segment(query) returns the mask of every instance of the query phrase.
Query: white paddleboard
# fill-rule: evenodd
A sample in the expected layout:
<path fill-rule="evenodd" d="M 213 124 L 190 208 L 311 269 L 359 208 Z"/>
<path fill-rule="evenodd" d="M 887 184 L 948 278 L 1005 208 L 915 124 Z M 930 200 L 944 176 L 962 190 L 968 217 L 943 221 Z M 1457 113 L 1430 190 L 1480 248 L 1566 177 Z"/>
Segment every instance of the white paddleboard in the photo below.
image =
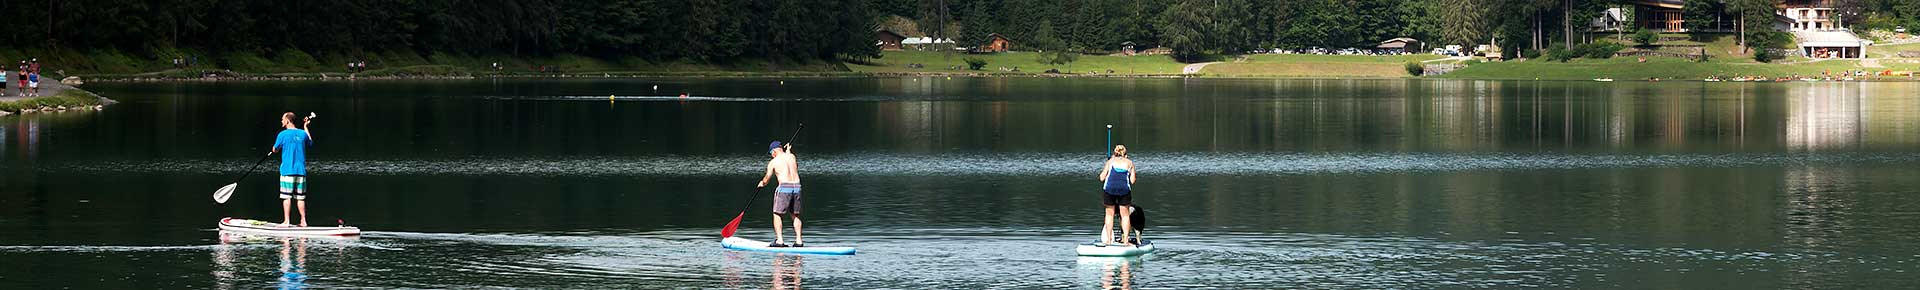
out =
<path fill-rule="evenodd" d="M 317 227 L 281 226 L 277 223 L 246 219 L 241 219 L 228 217 L 220 220 L 219 225 L 219 230 L 243 233 L 282 236 L 307 236 L 322 237 L 345 236 L 358 236 L 361 232 L 357 227 L 347 226 Z"/>
<path fill-rule="evenodd" d="M 1076 247 L 1076 251 L 1079 256 L 1102 257 L 1124 257 L 1144 255 L 1154 251 L 1155 247 L 1151 240 L 1143 240 L 1139 245 L 1133 246 L 1129 246 L 1118 244 L 1110 244 L 1106 246 L 1100 246 L 1095 243 L 1091 243 L 1081 244 Z"/>
<path fill-rule="evenodd" d="M 722 240 L 722 246 L 727 249 L 753 251 L 804 254 L 831 255 L 851 255 L 855 254 L 855 247 L 820 247 L 816 246 L 800 247 L 770 247 L 768 242 L 754 240 L 738 237 L 729 237 Z"/>

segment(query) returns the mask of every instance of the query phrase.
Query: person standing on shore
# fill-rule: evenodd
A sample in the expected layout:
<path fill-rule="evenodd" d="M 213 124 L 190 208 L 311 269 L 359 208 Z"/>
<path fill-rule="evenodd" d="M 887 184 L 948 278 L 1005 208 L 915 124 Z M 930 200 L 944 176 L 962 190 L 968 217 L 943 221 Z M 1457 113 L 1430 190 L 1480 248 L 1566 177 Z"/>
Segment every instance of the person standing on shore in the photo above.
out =
<path fill-rule="evenodd" d="M 30 88 L 31 90 L 30 96 L 39 96 L 38 92 L 40 75 L 37 70 L 28 75 L 29 90 Z"/>
<path fill-rule="evenodd" d="M 780 141 L 773 141 L 769 146 L 769 153 L 773 158 L 768 162 L 764 177 L 756 187 L 763 188 L 769 180 L 777 177 L 778 184 L 775 193 L 772 211 L 776 237 L 769 247 L 788 247 L 784 242 L 781 214 L 785 214 L 791 217 L 795 234 L 794 242 L 790 247 L 803 247 L 802 228 L 802 223 L 799 217 L 802 207 L 800 198 L 801 188 L 800 178 L 797 172 L 797 161 L 795 156 L 789 152 L 792 146 L 784 146 Z"/>
<path fill-rule="evenodd" d="M 9 95 L 7 92 L 8 87 L 7 82 L 9 72 L 5 67 L 0 67 L 0 97 L 3 97 Z"/>
<path fill-rule="evenodd" d="M 16 79 L 18 86 L 18 91 L 21 96 L 27 96 L 29 92 L 28 88 L 28 66 L 24 60 L 19 67 L 19 72 Z"/>
<path fill-rule="evenodd" d="M 280 167 L 279 190 L 282 201 L 283 219 L 280 225 L 284 227 L 289 225 L 291 208 L 296 202 L 302 219 L 298 226 L 303 227 L 308 226 L 305 202 L 307 198 L 307 178 L 305 149 L 312 145 L 313 141 L 310 131 L 302 128 L 310 128 L 311 117 L 304 118 L 300 126 L 296 127 L 293 119 L 296 115 L 292 112 L 284 112 L 280 119 L 281 124 L 284 128 L 277 136 L 270 154 L 280 153 L 282 157 Z"/>

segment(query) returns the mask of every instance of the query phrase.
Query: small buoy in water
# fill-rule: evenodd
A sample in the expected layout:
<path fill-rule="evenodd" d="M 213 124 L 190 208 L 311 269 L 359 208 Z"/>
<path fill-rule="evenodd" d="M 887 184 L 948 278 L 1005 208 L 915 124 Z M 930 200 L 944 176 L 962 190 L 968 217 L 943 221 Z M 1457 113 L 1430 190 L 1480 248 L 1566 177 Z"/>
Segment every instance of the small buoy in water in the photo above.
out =
<path fill-rule="evenodd" d="M 779 81 L 780 86 L 781 85 L 784 85 L 784 81 L 782 80 L 783 81 Z"/>
<path fill-rule="evenodd" d="M 654 90 L 658 90 L 658 85 L 653 85 L 652 88 Z"/>
<path fill-rule="evenodd" d="M 615 99 L 615 95 L 609 95 L 609 101 L 614 101 Z"/>
<path fill-rule="evenodd" d="M 679 96 L 682 98 L 687 98 L 688 96 L 688 94 L 684 93 Z"/>
<path fill-rule="evenodd" d="M 951 80 L 951 77 L 949 76 L 945 78 L 948 80 Z"/>

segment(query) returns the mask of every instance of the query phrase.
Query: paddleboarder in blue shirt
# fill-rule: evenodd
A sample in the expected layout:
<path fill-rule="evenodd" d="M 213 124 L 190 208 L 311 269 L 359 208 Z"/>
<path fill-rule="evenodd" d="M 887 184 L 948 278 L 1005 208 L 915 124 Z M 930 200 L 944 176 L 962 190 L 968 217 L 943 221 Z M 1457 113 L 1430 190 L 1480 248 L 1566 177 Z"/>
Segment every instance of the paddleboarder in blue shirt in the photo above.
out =
<path fill-rule="evenodd" d="M 772 211 L 776 237 L 774 241 L 770 243 L 769 247 L 789 247 L 784 242 L 781 215 L 785 214 L 791 216 L 795 238 L 792 247 L 804 247 L 802 236 L 802 223 L 800 217 L 802 206 L 800 198 L 801 192 L 801 183 L 797 168 L 797 161 L 795 156 L 789 152 L 791 146 L 784 146 L 780 141 L 773 141 L 769 146 L 769 153 L 772 157 L 768 164 L 762 180 L 758 183 L 757 187 L 762 188 L 767 185 L 768 181 L 777 177 L 778 184 L 775 193 Z"/>
<path fill-rule="evenodd" d="M 1138 176 L 1133 163 L 1127 155 L 1127 148 L 1123 145 L 1116 145 L 1110 158 L 1103 167 L 1099 177 L 1103 184 L 1102 191 L 1102 203 L 1105 207 L 1104 222 L 1101 239 L 1099 245 L 1105 246 L 1114 241 L 1112 231 L 1116 214 L 1121 218 L 1123 230 L 1119 242 L 1126 245 L 1132 246 L 1133 242 L 1127 239 L 1132 230 L 1131 215 L 1131 186 Z"/>
<path fill-rule="evenodd" d="M 300 126 L 296 127 L 293 121 L 295 114 L 291 112 L 285 112 L 281 117 L 281 124 L 285 129 L 278 134 L 272 150 L 269 154 L 281 153 L 279 197 L 282 199 L 283 219 L 280 226 L 289 226 L 291 208 L 296 202 L 302 219 L 298 226 L 303 227 L 308 226 L 305 204 L 307 197 L 307 178 L 305 149 L 313 144 L 311 132 L 301 128 L 310 128 L 312 116 L 304 118 Z"/>

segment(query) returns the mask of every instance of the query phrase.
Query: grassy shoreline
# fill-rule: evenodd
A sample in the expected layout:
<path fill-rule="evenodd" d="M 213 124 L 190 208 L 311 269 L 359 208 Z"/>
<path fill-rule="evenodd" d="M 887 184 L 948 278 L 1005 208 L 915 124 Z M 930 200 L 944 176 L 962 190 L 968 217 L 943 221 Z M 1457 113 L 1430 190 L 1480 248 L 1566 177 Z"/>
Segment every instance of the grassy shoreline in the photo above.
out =
<path fill-rule="evenodd" d="M 71 109 L 88 108 L 110 104 L 111 100 L 77 88 L 69 88 L 55 95 L 39 97 L 26 98 L 10 101 L 0 101 L 0 111 L 9 114 L 17 114 L 27 110 L 58 109 Z"/>
<path fill-rule="evenodd" d="M 1630 56 L 1605 59 L 1578 59 L 1562 62 L 1540 59 L 1500 62 L 1441 60 L 1440 56 L 1422 54 L 1389 56 L 1308 55 L 1251 55 L 1229 57 L 1206 66 L 1196 74 L 1182 74 L 1187 65 L 1164 55 L 1083 55 L 1067 64 L 1046 64 L 1036 52 L 1012 52 L 979 55 L 915 51 L 887 51 L 882 57 L 862 63 L 792 62 L 749 60 L 726 65 L 685 63 L 651 63 L 634 60 L 603 60 L 572 56 L 503 61 L 509 67 L 497 70 L 481 60 L 492 58 L 437 55 L 403 61 L 358 73 L 347 73 L 342 69 L 327 70 L 308 66 L 252 71 L 240 71 L 204 67 L 164 68 L 155 71 L 133 72 L 142 68 L 121 68 L 70 74 L 91 81 L 268 81 L 303 80 L 402 80 L 425 79 L 622 77 L 804 78 L 809 77 L 937 77 L 954 76 L 977 77 L 1097 77 L 1152 78 L 1192 77 L 1217 78 L 1417 78 L 1508 80 L 1584 80 L 1607 78 L 1622 80 L 1697 80 L 1710 77 L 1753 76 L 1775 77 L 1804 76 L 1858 69 L 1873 71 L 1920 71 L 1920 59 L 1888 58 L 1901 49 L 1920 50 L 1920 46 L 1907 45 L 1868 50 L 1884 68 L 1868 68 L 1859 60 L 1809 61 L 1801 58 L 1784 63 L 1759 63 L 1737 56 L 1719 56 L 1703 62 L 1663 57 L 1648 57 L 1644 63 Z M 1441 76 L 1413 77 L 1404 70 L 1407 63 L 1441 64 L 1460 63 L 1468 66 Z M 974 58 L 988 62 L 982 70 L 967 69 L 965 59 Z M 1707 44 L 1711 50 L 1729 49 L 1716 42 Z M 1911 80 L 1903 76 L 1877 80 Z M 548 71 L 539 71 L 537 64 L 546 64 Z M 123 60 L 90 64 L 97 69 L 100 65 Z"/>

